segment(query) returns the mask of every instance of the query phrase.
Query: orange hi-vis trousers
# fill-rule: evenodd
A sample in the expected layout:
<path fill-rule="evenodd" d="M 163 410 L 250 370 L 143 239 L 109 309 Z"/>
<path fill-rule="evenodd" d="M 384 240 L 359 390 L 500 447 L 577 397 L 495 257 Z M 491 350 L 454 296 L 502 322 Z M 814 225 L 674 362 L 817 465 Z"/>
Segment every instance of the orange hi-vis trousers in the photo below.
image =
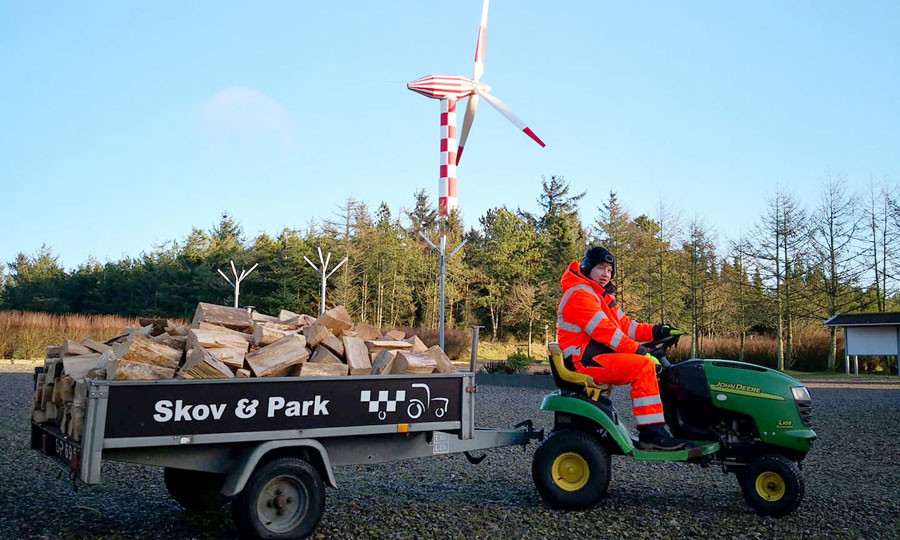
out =
<path fill-rule="evenodd" d="M 596 355 L 592 358 L 574 362 L 577 372 L 589 375 L 598 383 L 617 385 L 631 385 L 630 395 L 632 402 L 635 424 L 639 426 L 665 422 L 662 404 L 658 387 L 655 364 L 645 356 L 635 354 L 617 353 L 605 353 Z"/>

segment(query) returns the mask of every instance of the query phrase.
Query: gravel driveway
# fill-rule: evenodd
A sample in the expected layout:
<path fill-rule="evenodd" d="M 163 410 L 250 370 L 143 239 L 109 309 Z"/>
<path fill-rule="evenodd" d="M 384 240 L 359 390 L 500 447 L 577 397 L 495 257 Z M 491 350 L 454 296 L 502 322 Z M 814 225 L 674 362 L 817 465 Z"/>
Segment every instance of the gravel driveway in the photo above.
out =
<path fill-rule="evenodd" d="M 336 469 L 339 490 L 329 490 L 325 515 L 316 532 L 316 539 L 451 538 L 743 538 L 900 538 L 900 385 L 856 386 L 831 388 L 810 384 L 814 407 L 814 422 L 819 438 L 803 467 L 807 485 L 806 497 L 798 512 L 782 519 L 758 517 L 742 500 L 735 479 L 715 469 L 676 463 L 638 463 L 624 457 L 613 457 L 613 477 L 607 497 L 592 511 L 556 512 L 543 505 L 531 483 L 530 468 L 535 445 L 493 450 L 480 466 L 470 465 L 462 455 Z M 5 366 L 0 374 L 0 450 L 5 458 L 0 464 L 0 538 L 121 538 L 212 539 L 236 537 L 227 508 L 220 512 L 196 513 L 183 510 L 165 492 L 160 469 L 114 463 L 105 463 L 103 484 L 74 490 L 48 461 L 27 448 L 31 377 L 22 366 Z M 507 428 L 523 418 L 534 418 L 537 427 L 550 428 L 550 415 L 538 410 L 543 390 L 480 386 L 477 398 L 478 425 Z M 625 417 L 629 410 L 626 389 L 616 389 L 612 398 Z"/>

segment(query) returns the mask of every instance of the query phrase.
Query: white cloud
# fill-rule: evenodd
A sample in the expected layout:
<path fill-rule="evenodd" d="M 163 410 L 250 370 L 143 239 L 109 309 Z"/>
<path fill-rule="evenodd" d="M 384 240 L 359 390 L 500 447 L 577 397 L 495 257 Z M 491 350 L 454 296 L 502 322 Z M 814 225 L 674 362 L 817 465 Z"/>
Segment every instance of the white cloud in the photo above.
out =
<path fill-rule="evenodd" d="M 232 87 L 213 95 L 199 107 L 198 116 L 201 127 L 210 130 L 218 136 L 223 135 L 259 137 L 274 136 L 287 144 L 293 141 L 296 129 L 290 114 L 286 108 L 275 100 L 256 90 L 244 87 Z"/>

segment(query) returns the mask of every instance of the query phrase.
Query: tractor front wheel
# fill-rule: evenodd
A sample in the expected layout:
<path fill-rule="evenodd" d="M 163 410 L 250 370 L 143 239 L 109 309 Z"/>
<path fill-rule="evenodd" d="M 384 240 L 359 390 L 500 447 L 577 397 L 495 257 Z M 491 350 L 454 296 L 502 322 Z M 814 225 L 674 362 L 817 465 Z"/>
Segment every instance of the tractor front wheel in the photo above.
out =
<path fill-rule="evenodd" d="M 535 452 L 532 467 L 533 480 L 540 495 L 545 502 L 552 507 L 562 509 L 582 509 L 592 507 L 606 492 L 610 479 L 610 457 L 604 447 L 595 439 L 586 433 L 571 428 L 551 433 Z"/>
<path fill-rule="evenodd" d="M 801 472 L 794 462 L 783 456 L 775 454 L 768 454 L 755 459 L 738 476 L 744 498 L 759 514 L 776 517 L 784 516 L 794 511 L 802 501 L 805 490 L 805 484 Z"/>

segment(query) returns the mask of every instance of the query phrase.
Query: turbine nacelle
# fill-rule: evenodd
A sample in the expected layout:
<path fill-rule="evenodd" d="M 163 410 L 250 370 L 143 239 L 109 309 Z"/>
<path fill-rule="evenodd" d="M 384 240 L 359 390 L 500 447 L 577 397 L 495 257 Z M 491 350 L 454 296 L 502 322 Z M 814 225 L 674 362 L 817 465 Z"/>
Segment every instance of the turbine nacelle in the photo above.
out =
<path fill-rule="evenodd" d="M 430 75 L 411 82 L 406 85 L 408 89 L 431 98 L 441 99 L 448 98 L 461 99 L 469 96 L 477 92 L 488 92 L 491 87 L 487 85 L 462 76 L 440 75 Z"/>

